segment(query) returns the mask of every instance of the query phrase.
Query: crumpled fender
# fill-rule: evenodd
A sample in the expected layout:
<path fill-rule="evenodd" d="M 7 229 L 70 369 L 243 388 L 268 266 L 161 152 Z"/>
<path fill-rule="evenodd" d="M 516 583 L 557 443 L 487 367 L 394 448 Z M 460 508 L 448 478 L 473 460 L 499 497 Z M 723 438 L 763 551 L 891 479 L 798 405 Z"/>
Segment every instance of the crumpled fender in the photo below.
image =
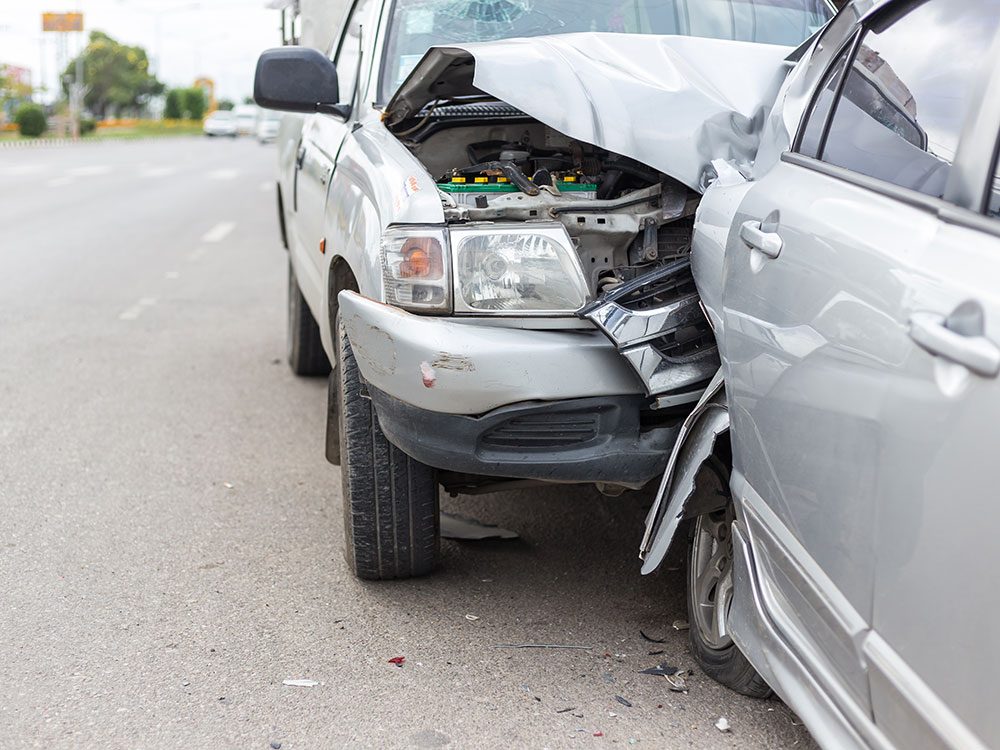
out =
<path fill-rule="evenodd" d="M 713 378 L 694 409 L 685 421 L 672 451 L 656 497 L 646 519 L 646 529 L 640 548 L 640 558 L 643 562 L 641 573 L 646 575 L 656 570 L 662 562 L 684 517 L 687 504 L 694 494 L 696 478 L 702 465 L 712 455 L 718 437 L 729 430 L 730 420 L 722 370 L 720 369 Z"/>

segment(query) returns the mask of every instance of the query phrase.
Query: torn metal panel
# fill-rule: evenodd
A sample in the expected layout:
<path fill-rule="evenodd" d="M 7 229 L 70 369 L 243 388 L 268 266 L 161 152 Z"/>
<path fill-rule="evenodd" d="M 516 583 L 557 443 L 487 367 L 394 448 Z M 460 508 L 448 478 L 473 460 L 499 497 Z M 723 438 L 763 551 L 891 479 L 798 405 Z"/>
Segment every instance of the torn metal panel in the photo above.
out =
<path fill-rule="evenodd" d="M 788 47 L 694 37 L 598 33 L 582 33 L 431 48 L 387 105 L 386 114 L 390 127 L 407 122 L 438 101 L 488 94 L 572 138 L 636 159 L 701 192 L 715 175 L 710 163 L 714 158 L 749 164 L 755 157 L 763 124 L 787 72 Z"/>
<path fill-rule="evenodd" d="M 699 470 L 712 453 L 718 436 L 728 431 L 730 423 L 722 370 L 719 369 L 693 411 L 684 422 L 672 451 L 656 497 L 646 518 L 646 529 L 640 548 L 640 558 L 644 562 L 640 572 L 645 575 L 655 571 L 664 558 L 685 514 L 685 506 L 693 495 Z"/>

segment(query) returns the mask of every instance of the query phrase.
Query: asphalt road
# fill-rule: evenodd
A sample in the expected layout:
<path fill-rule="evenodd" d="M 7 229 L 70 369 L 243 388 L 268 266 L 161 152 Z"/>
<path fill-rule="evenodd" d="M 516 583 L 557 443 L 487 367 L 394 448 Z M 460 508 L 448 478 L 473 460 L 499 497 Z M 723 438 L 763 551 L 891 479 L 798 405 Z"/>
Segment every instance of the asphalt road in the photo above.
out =
<path fill-rule="evenodd" d="M 577 487 L 446 500 L 445 507 L 520 531 L 519 542 L 444 543 L 442 570 L 430 579 L 384 584 L 360 584 L 344 569 L 338 471 L 323 458 L 325 381 L 295 379 L 284 363 L 285 255 L 279 244 L 273 207 L 274 149 L 251 142 L 187 139 L 0 151 L 0 690 L 0 747 L 211 748 L 442 747 L 809 747 L 813 740 L 781 702 L 743 699 L 694 671 L 687 694 L 670 693 L 664 680 L 637 672 L 661 661 L 692 668 L 684 634 L 669 627 L 683 612 L 683 577 L 676 569 L 641 579 L 635 553 L 649 496 L 635 493 L 614 500 Z M 509 650 L 496 643 L 575 643 L 591 650 Z M 285 687 L 288 678 L 316 679 L 317 687 Z M 639 630 L 666 639 L 662 646 L 643 641 Z M 726 716 L 731 733 L 714 728 Z M 402 668 L 386 660 L 405 655 Z"/>

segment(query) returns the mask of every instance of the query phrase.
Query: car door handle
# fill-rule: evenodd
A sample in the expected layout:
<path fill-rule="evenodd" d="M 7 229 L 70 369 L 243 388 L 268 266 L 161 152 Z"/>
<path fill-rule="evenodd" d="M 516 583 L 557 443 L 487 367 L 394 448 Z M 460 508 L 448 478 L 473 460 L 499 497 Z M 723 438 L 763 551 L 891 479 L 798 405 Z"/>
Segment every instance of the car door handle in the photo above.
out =
<path fill-rule="evenodd" d="M 980 318 L 979 330 L 956 330 L 955 315 L 964 312 L 961 307 L 948 318 L 932 313 L 916 312 L 912 314 L 909 323 L 909 335 L 920 347 L 932 354 L 964 366 L 980 376 L 991 378 L 996 377 L 1000 371 L 1000 348 L 982 334 L 982 326 Z M 977 303 L 963 303 L 963 305 L 974 305 L 978 308 Z"/>
<path fill-rule="evenodd" d="M 769 258 L 777 258 L 780 254 L 783 244 L 781 237 L 775 232 L 763 230 L 761 221 L 746 221 L 740 227 L 740 237 L 744 243 L 762 253 Z"/>

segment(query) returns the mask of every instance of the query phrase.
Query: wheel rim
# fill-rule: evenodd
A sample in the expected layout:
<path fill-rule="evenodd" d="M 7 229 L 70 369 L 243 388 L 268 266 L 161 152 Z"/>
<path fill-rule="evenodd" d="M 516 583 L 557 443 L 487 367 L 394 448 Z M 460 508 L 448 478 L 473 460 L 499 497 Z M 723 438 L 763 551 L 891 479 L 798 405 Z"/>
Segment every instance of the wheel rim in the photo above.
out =
<path fill-rule="evenodd" d="M 696 522 L 689 569 L 689 594 L 692 598 L 693 626 L 697 627 L 702 639 L 708 647 L 717 650 L 727 649 L 733 642 L 728 632 L 727 619 L 733 595 L 731 523 L 733 519 L 730 509 L 699 516 Z"/>

